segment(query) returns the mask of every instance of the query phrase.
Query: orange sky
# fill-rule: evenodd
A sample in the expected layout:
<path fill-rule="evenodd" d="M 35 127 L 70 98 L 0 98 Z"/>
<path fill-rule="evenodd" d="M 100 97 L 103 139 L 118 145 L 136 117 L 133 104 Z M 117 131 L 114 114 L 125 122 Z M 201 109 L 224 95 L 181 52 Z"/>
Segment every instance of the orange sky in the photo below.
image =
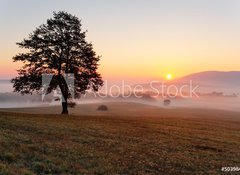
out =
<path fill-rule="evenodd" d="M 8 0 L 0 3 L 0 20 L 1 26 L 0 57 L 1 61 L 0 68 L 0 79 L 5 78 L 11 78 L 16 75 L 15 71 L 20 65 L 12 62 L 11 58 L 21 51 L 15 44 L 20 41 L 30 33 L 38 26 L 46 21 L 46 19 L 52 16 L 52 11 L 57 10 L 65 10 L 76 15 L 82 19 L 83 29 L 88 29 L 87 38 L 88 41 L 92 41 L 97 54 L 102 56 L 99 71 L 103 76 L 104 79 L 124 79 L 144 81 L 165 77 L 166 74 L 172 74 L 174 78 L 180 77 L 195 72 L 211 70 L 220 70 L 225 71 L 240 70 L 240 2 L 236 0 L 228 1 L 223 0 L 216 3 L 205 0 L 197 2 L 193 2 L 189 0 L 181 1 L 181 3 L 177 0 L 169 2 L 153 0 L 153 1 L 134 0 L 117 2 L 107 1 L 105 4 L 95 0 L 95 7 L 90 2 L 82 1 L 75 1 L 74 6 L 64 1 L 58 1 L 62 3 L 46 3 L 48 1 L 38 2 L 34 6 L 32 1 L 24 2 L 13 1 L 10 5 Z M 31 14 L 18 11 L 22 8 L 26 8 L 30 7 Z"/>

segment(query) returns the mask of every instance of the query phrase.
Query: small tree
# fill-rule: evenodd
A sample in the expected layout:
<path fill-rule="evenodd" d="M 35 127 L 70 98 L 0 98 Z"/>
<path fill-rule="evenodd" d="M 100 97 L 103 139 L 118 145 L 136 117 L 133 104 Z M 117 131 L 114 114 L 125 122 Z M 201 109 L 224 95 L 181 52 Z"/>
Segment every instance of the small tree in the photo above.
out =
<path fill-rule="evenodd" d="M 23 67 L 18 72 L 18 77 L 12 79 L 14 91 L 23 94 L 32 94 L 35 90 L 38 94 L 43 89 L 42 82 L 42 74 L 52 74 L 52 81 L 47 89 L 47 93 L 50 93 L 60 87 L 63 99 L 62 104 L 62 114 L 68 114 L 68 107 L 67 103 L 69 98 L 80 97 L 87 89 L 91 89 L 97 91 L 103 84 L 101 76 L 97 71 L 99 58 L 93 49 L 92 44 L 85 40 L 85 36 L 86 32 L 82 31 L 81 26 L 81 22 L 77 17 L 65 12 L 62 11 L 53 13 L 53 18 L 48 19 L 46 24 L 39 26 L 28 38 L 17 44 L 22 48 L 28 49 L 28 52 L 19 54 L 13 57 L 14 62 L 19 61 L 24 63 Z M 68 86 L 64 78 L 64 75 L 70 73 L 74 74 L 74 97 L 72 97 Z"/>

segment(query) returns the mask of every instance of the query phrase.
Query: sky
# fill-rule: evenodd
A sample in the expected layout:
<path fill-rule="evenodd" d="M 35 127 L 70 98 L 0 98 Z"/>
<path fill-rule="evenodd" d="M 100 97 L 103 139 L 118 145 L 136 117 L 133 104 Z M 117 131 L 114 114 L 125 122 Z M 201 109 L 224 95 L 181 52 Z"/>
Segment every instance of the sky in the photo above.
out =
<path fill-rule="evenodd" d="M 240 0 L 121 0 L 26 0 L 22 1 L 16 0 L 0 0 L 0 79 L 8 79 L 16 76 L 16 69 L 20 68 L 20 63 L 12 63 L 12 57 L 23 51 L 15 44 L 25 38 L 37 27 L 46 22 L 48 18 L 52 17 L 52 12 L 63 10 L 79 17 L 82 21 L 83 29 L 87 31 L 87 40 L 92 43 L 97 54 L 101 56 L 99 71 L 102 75 L 104 79 L 115 80 L 125 79 L 125 80 L 142 82 L 150 80 L 156 80 L 171 73 L 174 78 L 197 72 L 212 70 L 227 71 L 240 70 Z"/>

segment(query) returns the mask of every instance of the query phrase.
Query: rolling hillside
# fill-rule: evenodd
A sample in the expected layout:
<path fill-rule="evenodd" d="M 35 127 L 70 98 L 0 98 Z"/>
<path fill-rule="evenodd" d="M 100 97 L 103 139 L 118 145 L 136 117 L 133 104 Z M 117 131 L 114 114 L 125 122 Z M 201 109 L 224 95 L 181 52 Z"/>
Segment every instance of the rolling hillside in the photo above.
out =
<path fill-rule="evenodd" d="M 173 84 L 189 83 L 190 80 L 192 80 L 194 84 L 198 84 L 202 86 L 219 87 L 217 88 L 223 87 L 236 88 L 240 88 L 240 71 L 232 71 L 228 72 L 216 71 L 207 71 L 205 72 L 201 72 L 188 75 L 178 79 L 172 81 Z"/>

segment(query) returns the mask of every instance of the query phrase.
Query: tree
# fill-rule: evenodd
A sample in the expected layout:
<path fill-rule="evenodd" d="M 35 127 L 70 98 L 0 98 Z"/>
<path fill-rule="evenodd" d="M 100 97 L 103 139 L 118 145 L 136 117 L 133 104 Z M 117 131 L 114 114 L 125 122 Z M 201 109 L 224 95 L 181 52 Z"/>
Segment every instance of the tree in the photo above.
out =
<path fill-rule="evenodd" d="M 42 74 L 52 74 L 52 81 L 47 89 L 47 93 L 50 93 L 60 87 L 62 95 L 62 114 L 68 114 L 68 98 L 78 98 L 89 89 L 96 91 L 104 84 L 100 75 L 97 71 L 99 58 L 96 54 L 91 43 L 87 42 L 85 38 L 86 32 L 81 30 L 81 21 L 75 16 L 63 11 L 59 12 L 53 12 L 53 18 L 48 19 L 46 24 L 41 25 L 30 34 L 28 38 L 17 44 L 20 48 L 24 48 L 28 50 L 28 52 L 17 54 L 13 59 L 14 62 L 18 61 L 23 62 L 24 65 L 18 71 L 18 76 L 12 80 L 14 89 L 14 91 L 23 94 L 32 94 L 34 91 L 38 93 L 42 92 L 43 87 L 42 82 Z M 65 80 L 64 76 L 70 73 L 74 74 L 74 97 L 70 92 L 69 88 Z"/>

